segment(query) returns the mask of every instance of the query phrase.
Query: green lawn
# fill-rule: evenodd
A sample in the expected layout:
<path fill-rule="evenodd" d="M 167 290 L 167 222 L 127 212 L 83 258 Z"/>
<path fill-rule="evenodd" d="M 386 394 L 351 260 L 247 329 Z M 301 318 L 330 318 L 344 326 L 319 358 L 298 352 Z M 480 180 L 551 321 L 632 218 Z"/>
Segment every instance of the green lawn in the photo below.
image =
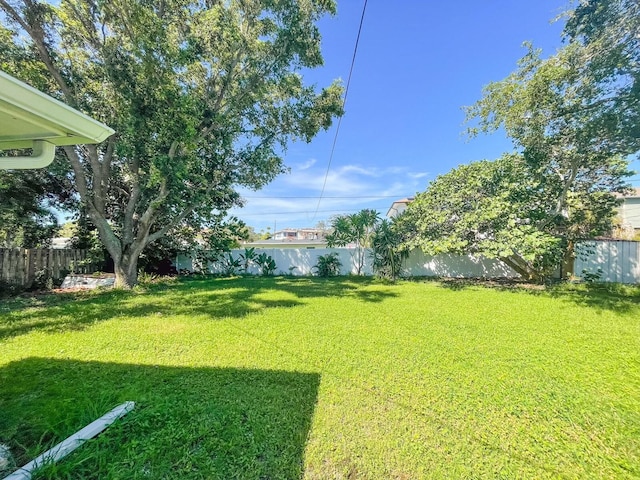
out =
<path fill-rule="evenodd" d="M 0 302 L 0 443 L 7 443 L 22 464 L 125 400 L 135 400 L 137 409 L 59 464 L 44 470 L 38 478 L 150 479 L 503 478 L 640 478 L 640 288 L 564 286 L 545 291 L 486 287 L 466 283 L 402 282 L 394 285 L 359 279 L 280 278 L 191 279 L 151 285 L 131 292 L 116 291 L 9 300 Z"/>

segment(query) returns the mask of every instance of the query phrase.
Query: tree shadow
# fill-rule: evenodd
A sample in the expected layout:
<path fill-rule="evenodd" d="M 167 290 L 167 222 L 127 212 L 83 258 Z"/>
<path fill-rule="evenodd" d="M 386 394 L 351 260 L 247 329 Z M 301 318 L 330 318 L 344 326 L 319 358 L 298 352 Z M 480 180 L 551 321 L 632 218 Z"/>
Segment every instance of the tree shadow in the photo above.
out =
<path fill-rule="evenodd" d="M 122 402 L 130 400 L 136 402 L 135 410 L 57 465 L 45 468 L 40 478 L 150 478 L 183 479 L 196 478 L 297 479 L 302 477 L 305 447 L 317 399 L 320 375 L 312 373 L 221 368 L 192 368 L 89 362 L 43 358 L 29 358 L 6 365 L 0 371 L 0 442 L 8 444 L 20 466 Z"/>
<path fill-rule="evenodd" d="M 398 294 L 389 288 L 385 290 L 368 290 L 364 288 L 375 283 L 373 279 L 362 277 L 336 277 L 327 279 L 310 277 L 236 277 L 232 278 L 190 277 L 178 281 L 153 284 L 134 291 L 112 290 L 97 292 L 79 292 L 58 296 L 54 294 L 37 299 L 19 299 L 0 305 L 0 340 L 36 331 L 53 332 L 81 330 L 95 323 L 120 317 L 177 316 L 205 315 L 212 319 L 242 318 L 269 308 L 291 308 L 302 305 L 310 298 L 333 297 L 350 297 L 366 302 L 379 302 Z"/>
<path fill-rule="evenodd" d="M 488 280 L 478 279 L 422 279 L 422 281 L 431 281 L 438 282 L 441 287 L 456 291 L 471 288 L 486 288 L 514 293 L 524 293 L 529 295 L 542 296 L 553 298 L 602 311 L 611 311 L 619 313 L 627 313 L 640 308 L 640 286 L 635 286 L 612 283 L 588 283 L 574 284 L 563 282 L 558 282 L 547 285 L 537 285 L 515 280 L 505 279 Z"/>
<path fill-rule="evenodd" d="M 611 283 L 607 284 L 603 283 L 586 283 L 582 284 L 574 285 L 569 284 L 552 286 L 548 291 L 549 296 L 574 303 L 578 305 L 597 309 L 598 310 L 607 310 L 622 313 L 630 312 L 637 309 L 640 310 L 640 286 L 633 286 Z"/>

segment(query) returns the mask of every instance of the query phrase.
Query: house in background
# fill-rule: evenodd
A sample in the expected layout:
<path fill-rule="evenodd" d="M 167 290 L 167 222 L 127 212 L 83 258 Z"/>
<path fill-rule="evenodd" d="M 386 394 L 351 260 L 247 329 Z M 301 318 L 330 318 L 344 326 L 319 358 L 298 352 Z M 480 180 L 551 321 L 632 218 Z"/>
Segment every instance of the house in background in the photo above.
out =
<path fill-rule="evenodd" d="M 389 209 L 386 214 L 386 218 L 393 218 L 403 213 L 406 209 L 409 203 L 411 203 L 414 199 L 414 197 L 409 197 L 394 201 Z"/>
<path fill-rule="evenodd" d="M 290 228 L 274 232 L 273 240 L 287 241 L 312 240 L 319 240 L 324 238 L 324 234 L 321 230 L 314 228 L 309 228 L 295 229 Z"/>
<path fill-rule="evenodd" d="M 270 248 L 325 248 L 327 245 L 323 230 L 314 228 L 302 228 L 300 229 L 289 228 L 276 231 L 271 239 L 265 240 L 260 240 L 244 243 L 243 247 Z"/>
<path fill-rule="evenodd" d="M 633 193 L 621 197 L 623 201 L 622 202 L 618 209 L 618 214 L 620 221 L 620 230 L 628 235 L 632 236 L 640 234 L 640 187 L 635 187 Z"/>

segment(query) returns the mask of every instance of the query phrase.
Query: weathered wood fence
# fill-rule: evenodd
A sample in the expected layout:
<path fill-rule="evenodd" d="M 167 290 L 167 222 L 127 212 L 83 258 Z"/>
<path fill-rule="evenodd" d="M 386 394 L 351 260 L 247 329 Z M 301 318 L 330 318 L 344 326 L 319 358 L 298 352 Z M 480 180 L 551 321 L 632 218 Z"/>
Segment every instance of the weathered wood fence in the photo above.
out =
<path fill-rule="evenodd" d="M 87 262 L 88 250 L 74 249 L 19 249 L 0 249 L 0 281 L 9 284 L 25 288 L 31 287 L 36 279 L 41 279 L 51 278 L 57 280 L 61 279 L 65 274 L 72 270 L 78 273 L 92 273 L 96 267 Z"/>

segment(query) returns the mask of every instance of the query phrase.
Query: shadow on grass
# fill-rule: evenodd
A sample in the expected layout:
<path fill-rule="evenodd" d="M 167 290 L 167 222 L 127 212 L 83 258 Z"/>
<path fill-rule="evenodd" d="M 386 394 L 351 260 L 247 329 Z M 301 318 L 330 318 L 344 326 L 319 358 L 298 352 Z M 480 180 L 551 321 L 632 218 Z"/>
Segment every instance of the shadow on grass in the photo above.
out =
<path fill-rule="evenodd" d="M 356 277 L 339 277 L 331 279 L 271 277 L 198 278 L 184 278 L 179 281 L 152 284 L 145 288 L 132 291 L 114 290 L 98 292 L 81 292 L 73 294 L 49 295 L 38 298 L 15 299 L 0 306 L 0 340 L 36 331 L 53 332 L 81 330 L 95 323 L 121 317 L 133 317 L 191 315 L 206 315 L 213 319 L 228 318 L 241 318 L 268 308 L 290 308 L 305 304 L 305 299 L 324 297 L 350 297 L 366 302 L 378 302 L 398 294 L 389 289 L 366 290 L 365 286 L 376 283 L 371 279 Z"/>
<path fill-rule="evenodd" d="M 126 400 L 136 401 L 136 409 L 57 465 L 46 468 L 41 478 L 147 478 L 186 479 L 191 478 L 224 479 L 233 478 L 254 479 L 275 478 L 298 479 L 302 476 L 305 447 L 316 402 L 320 378 L 319 374 L 225 368 L 187 368 L 73 361 L 44 358 L 29 358 L 0 368 L 0 442 L 8 445 L 21 465 Z"/>
<path fill-rule="evenodd" d="M 613 311 L 619 313 L 626 313 L 640 308 L 640 286 L 609 283 L 590 283 L 574 284 L 563 282 L 547 285 L 536 285 L 510 280 L 449 279 L 432 279 L 428 280 L 422 279 L 422 281 L 437 281 L 442 287 L 457 291 L 470 288 L 487 288 L 516 293 L 524 293 L 539 296 L 545 296 L 573 303 L 577 305 L 602 310 Z"/>

